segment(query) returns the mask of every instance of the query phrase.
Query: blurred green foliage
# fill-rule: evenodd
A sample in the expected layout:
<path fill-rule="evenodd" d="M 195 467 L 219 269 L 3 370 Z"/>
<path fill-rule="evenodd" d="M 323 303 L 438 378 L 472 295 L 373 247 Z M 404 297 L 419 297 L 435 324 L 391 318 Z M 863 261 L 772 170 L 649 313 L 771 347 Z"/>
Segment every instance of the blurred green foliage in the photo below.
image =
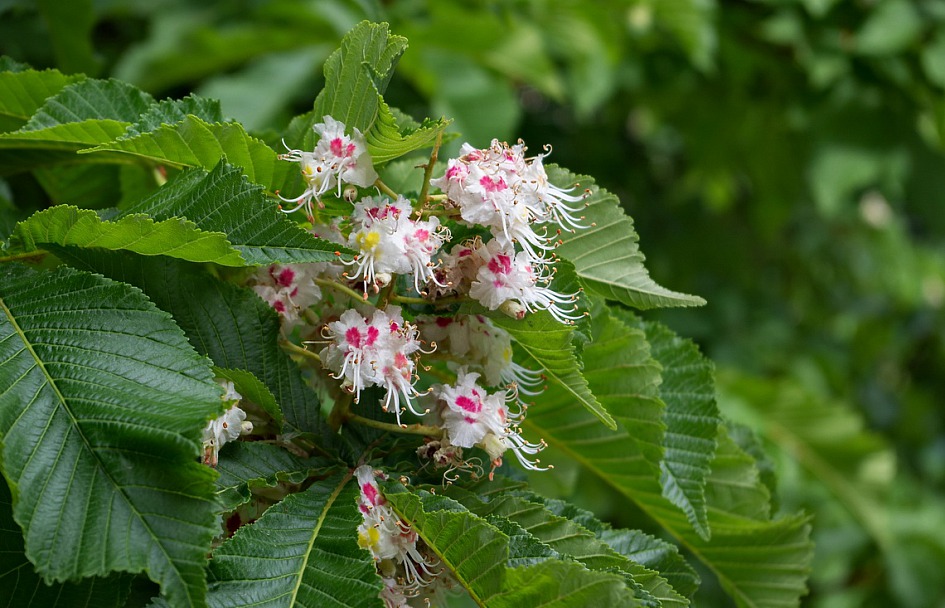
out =
<path fill-rule="evenodd" d="M 385 98 L 410 115 L 455 117 L 447 153 L 465 140 L 482 147 L 493 137 L 553 145 L 552 161 L 590 175 L 619 196 L 637 223 L 652 274 L 663 285 L 709 299 L 706 309 L 655 313 L 686 336 L 693 336 L 720 366 L 720 403 L 728 417 L 747 425 L 741 443 L 751 447 L 753 434 L 764 440 L 788 512 L 802 507 L 815 514 L 816 557 L 807 606 L 945 606 L 945 374 L 945 49 L 945 4 L 939 0 L 510 0 L 390 0 L 89 0 L 68 2 L 13 0 L 0 5 L 0 53 L 31 65 L 126 79 L 159 97 L 193 92 L 221 99 L 224 112 L 266 137 L 302 111 L 320 85 L 321 63 L 348 29 L 363 18 L 387 22 L 411 43 Z M 76 175 L 41 185 L 19 176 L 0 183 L 0 203 L 46 196 L 65 201 L 85 184 Z M 637 514 L 609 511 L 608 492 L 571 471 L 555 490 L 624 525 Z M 708 583 L 697 598 L 698 605 L 720 605 Z"/>

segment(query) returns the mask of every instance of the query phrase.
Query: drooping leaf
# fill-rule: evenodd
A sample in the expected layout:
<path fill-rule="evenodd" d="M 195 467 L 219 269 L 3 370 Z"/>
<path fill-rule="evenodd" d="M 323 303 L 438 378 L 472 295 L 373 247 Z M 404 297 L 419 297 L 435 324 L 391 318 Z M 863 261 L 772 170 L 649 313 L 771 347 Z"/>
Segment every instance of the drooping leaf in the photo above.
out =
<path fill-rule="evenodd" d="M 442 133 L 451 121 L 444 119 L 426 120 L 418 127 L 408 131 L 402 130 L 388 105 L 382 99 L 379 108 L 379 114 L 371 129 L 367 132 L 366 137 L 369 152 L 374 163 L 383 163 L 398 158 L 416 150 L 422 149 L 433 145 L 438 135 Z"/>
<path fill-rule="evenodd" d="M 254 489 L 272 487 L 282 482 L 296 484 L 302 482 L 320 469 L 324 469 L 334 463 L 320 458 L 302 458 L 282 448 L 261 442 L 246 442 L 239 441 L 228 444 L 221 450 L 217 470 L 220 475 L 217 481 L 217 497 L 224 509 L 231 510 L 249 500 Z"/>
<path fill-rule="evenodd" d="M 45 608 L 120 608 L 124 603 L 130 581 L 128 575 L 115 574 L 107 578 L 89 578 L 76 582 L 62 583 L 49 585 L 42 580 L 24 554 L 24 543 L 21 530 L 14 520 L 12 514 L 12 497 L 5 483 L 0 483 L 0 548 L 0 602 L 2 608 L 18 608 L 30 606 L 41 606 Z"/>
<path fill-rule="evenodd" d="M 197 167 L 210 170 L 217 166 L 223 156 L 231 164 L 240 167 L 250 180 L 265 187 L 271 187 L 277 175 L 281 176 L 290 170 L 291 164 L 278 161 L 276 152 L 263 142 L 249 135 L 239 123 L 211 123 L 193 115 L 187 115 L 181 121 L 170 124 L 162 124 L 155 129 L 134 136 L 108 139 L 80 153 L 90 155 L 89 160 L 100 153 L 130 155 L 152 163 L 163 164 L 175 167 Z M 133 125 L 132 132 L 152 125 L 162 113 L 158 113 L 153 117 L 143 117 L 143 122 Z"/>
<path fill-rule="evenodd" d="M 254 524 L 242 527 L 234 536 L 215 551 L 210 564 L 211 585 L 208 600 L 210 607 L 227 608 L 262 605 L 290 608 L 357 607 L 383 607 L 379 594 L 383 586 L 370 553 L 359 547 L 357 529 L 362 520 L 356 501 L 359 491 L 350 471 L 344 471 L 314 484 L 303 492 L 292 494 L 270 508 Z"/>
<path fill-rule="evenodd" d="M 336 251 L 348 251 L 337 244 L 314 237 L 279 211 L 276 202 L 266 196 L 262 188 L 247 181 L 238 168 L 219 161 L 209 173 L 201 169 L 184 171 L 151 195 L 124 211 L 120 215 L 142 214 L 160 220 L 183 216 L 203 230 L 223 233 L 247 265 L 265 265 L 275 263 L 325 262 L 337 259 Z"/>
<path fill-rule="evenodd" d="M 752 462 L 723 434 L 710 467 L 711 473 L 705 480 L 706 510 L 712 540 L 706 540 L 697 533 L 688 517 L 666 498 L 638 446 L 620 433 L 608 431 L 597 425 L 592 415 L 556 386 L 549 385 L 540 407 L 530 408 L 523 427 L 566 453 L 634 502 L 670 534 L 676 538 L 717 575 L 722 585 L 740 606 L 796 605 L 804 592 L 811 555 L 808 520 L 802 516 L 791 516 L 776 520 L 759 517 L 768 507 L 763 500 L 765 494 L 753 488 L 763 485 Z M 605 398 L 613 390 L 605 376 L 599 379 L 589 374 L 588 381 L 595 394 Z M 606 361 L 597 360 L 592 342 L 584 351 L 585 365 L 590 369 L 607 366 Z M 671 378 L 665 378 L 659 390 L 676 390 Z M 757 502 L 747 505 L 736 500 L 745 496 Z M 748 510 L 759 514 L 758 518 L 746 517 Z M 748 488 L 745 492 L 728 491 L 741 486 Z M 654 354 L 663 345 L 652 344 Z"/>
<path fill-rule="evenodd" d="M 485 502 L 472 492 L 450 488 L 450 495 L 456 498 L 472 512 L 479 516 L 505 518 L 509 519 L 557 554 L 576 560 L 590 569 L 624 573 L 627 584 L 644 604 L 661 606 L 686 606 L 689 602 L 673 589 L 660 574 L 628 559 L 625 555 L 618 552 L 581 524 L 548 511 L 542 503 L 523 496 L 507 494 Z"/>
<path fill-rule="evenodd" d="M 285 415 L 287 432 L 310 432 L 318 434 L 326 433 L 317 396 L 306 384 L 297 365 L 283 352 L 278 343 L 279 321 L 277 313 L 253 292 L 218 280 L 197 268 L 165 258 L 149 258 L 128 254 L 119 255 L 86 251 L 58 250 L 57 255 L 78 267 L 95 271 L 139 287 L 162 309 L 170 313 L 199 353 L 207 355 L 218 367 L 247 370 L 257 376 L 269 389 Z M 325 434 L 321 439 L 329 441 Z"/>
<path fill-rule="evenodd" d="M 660 479 L 664 496 L 685 512 L 696 531 L 705 538 L 709 536 L 704 490 L 705 482 L 715 450 L 715 440 L 721 420 L 715 400 L 714 366 L 691 341 L 680 338 L 663 325 L 651 322 L 641 324 L 629 313 L 614 308 L 614 313 L 629 324 L 644 328 L 652 349 L 652 353 L 663 369 L 659 394 L 666 406 L 664 418 L 667 428 L 663 444 L 665 453 L 660 465 L 661 473 Z"/>
<path fill-rule="evenodd" d="M 587 206 L 582 212 L 586 228 L 572 232 L 562 232 L 561 238 L 563 242 L 556 250 L 557 254 L 573 263 L 578 274 L 589 289 L 605 297 L 639 309 L 679 306 L 699 306 L 706 302 L 701 298 L 671 291 L 660 286 L 651 279 L 644 265 L 645 258 L 639 249 L 639 238 L 634 229 L 632 219 L 623 212 L 616 196 L 596 186 L 592 177 L 575 175 L 560 167 L 549 165 L 547 171 L 551 183 L 563 188 L 585 189 L 589 192 L 584 202 Z"/>
<path fill-rule="evenodd" d="M 68 76 L 55 70 L 37 71 L 30 69 L 19 71 L 0 71 L 0 132 L 11 131 L 22 127 L 43 103 L 68 85 L 81 79 L 81 76 Z"/>
<path fill-rule="evenodd" d="M 167 256 L 197 262 L 213 262 L 221 265 L 238 267 L 246 265 L 239 252 L 227 240 L 225 234 L 218 232 L 205 232 L 186 219 L 172 218 L 156 222 L 145 214 L 127 215 L 116 221 L 103 221 L 95 211 L 67 205 L 59 205 L 36 213 L 26 220 L 18 223 L 9 241 L 10 252 L 30 252 L 45 249 L 52 245 L 127 251 L 150 256 Z"/>
<path fill-rule="evenodd" d="M 514 320 L 497 316 L 492 318 L 495 324 L 508 332 L 519 347 L 539 367 L 550 383 L 554 383 L 572 399 L 588 410 L 609 428 L 615 428 L 615 421 L 599 402 L 589 388 L 587 381 L 581 372 L 581 366 L 572 343 L 573 326 L 564 325 L 553 318 L 550 313 L 544 311 L 526 315 L 525 320 Z M 530 368 L 526 358 L 522 363 Z"/>
<path fill-rule="evenodd" d="M 591 513 L 561 500 L 550 499 L 533 495 L 533 499 L 541 502 L 550 512 L 573 521 L 590 530 L 617 552 L 635 562 L 657 572 L 668 581 L 674 590 L 686 597 L 690 597 L 698 589 L 700 582 L 698 575 L 680 554 L 676 545 L 649 535 L 639 530 L 623 529 L 615 529 L 599 520 Z"/>
<path fill-rule="evenodd" d="M 0 424 L 3 446 L 2 471 L 13 489 L 15 518 L 24 530 L 27 554 L 48 581 L 102 575 L 111 571 L 144 572 L 162 586 L 162 593 L 177 606 L 205 606 L 205 556 L 214 533 L 213 472 L 196 462 L 203 425 L 222 410 L 219 387 L 212 381 L 208 361 L 197 355 L 167 314 L 158 310 L 136 289 L 101 277 L 65 268 L 42 274 L 16 265 L 5 267 L 0 275 L 0 372 Z"/>
<path fill-rule="evenodd" d="M 457 502 L 422 491 L 412 493 L 395 483 L 388 483 L 384 490 L 387 499 L 399 516 L 413 528 L 424 542 L 439 558 L 452 575 L 479 605 L 491 608 L 556 605 L 590 605 L 591 597 L 608 606 L 639 606 L 624 578 L 616 574 L 589 570 L 577 562 L 548 559 L 525 566 L 507 567 L 510 556 L 508 536 L 482 518 L 471 513 Z"/>

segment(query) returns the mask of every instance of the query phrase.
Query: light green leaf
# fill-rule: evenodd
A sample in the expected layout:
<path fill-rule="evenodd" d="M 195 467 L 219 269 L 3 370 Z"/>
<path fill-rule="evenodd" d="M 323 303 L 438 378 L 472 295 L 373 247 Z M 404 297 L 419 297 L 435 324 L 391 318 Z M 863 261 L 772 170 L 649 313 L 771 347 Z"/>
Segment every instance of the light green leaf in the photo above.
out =
<path fill-rule="evenodd" d="M 179 100 L 167 99 L 154 103 L 130 125 L 120 139 L 130 139 L 159 129 L 163 125 L 169 125 L 183 121 L 190 115 L 208 123 L 225 123 L 219 100 L 205 98 L 195 95 L 189 95 Z"/>
<path fill-rule="evenodd" d="M 549 381 L 555 384 L 568 394 L 575 402 L 586 408 L 602 422 L 610 428 L 615 428 L 615 421 L 599 402 L 589 388 L 587 381 L 581 373 L 581 366 L 572 343 L 573 327 L 561 324 L 545 311 L 526 315 L 524 320 L 515 320 L 498 316 L 493 317 L 493 323 L 507 331 L 518 346 L 542 371 Z M 524 359 L 521 363 L 529 367 L 528 360 Z"/>
<path fill-rule="evenodd" d="M 53 245 L 128 251 L 151 256 L 160 255 L 200 262 L 213 262 L 221 265 L 238 267 L 246 265 L 238 250 L 231 246 L 223 233 L 202 231 L 187 219 L 172 218 L 157 222 L 143 214 L 128 215 L 114 222 L 102 220 L 96 212 L 67 205 L 59 205 L 36 213 L 17 225 L 8 243 L 11 252 L 30 252 L 48 248 Z"/>
<path fill-rule="evenodd" d="M 585 228 L 574 232 L 563 232 L 560 238 L 563 242 L 556 250 L 557 254 L 573 263 L 578 274 L 589 289 L 605 297 L 639 309 L 662 307 L 703 305 L 705 301 L 701 298 L 671 291 L 660 286 L 651 279 L 643 263 L 645 259 L 638 246 L 638 237 L 633 227 L 633 221 L 622 211 L 616 196 L 596 186 L 592 178 L 573 174 L 557 166 L 551 165 L 546 168 L 551 183 L 563 188 L 572 187 L 586 189 L 589 193 L 584 201 L 587 206 L 583 211 Z"/>
<path fill-rule="evenodd" d="M 298 366 L 279 348 L 280 323 L 277 313 L 253 292 L 218 280 L 197 268 L 166 258 L 150 258 L 128 254 L 113 254 L 88 251 L 57 250 L 57 255 L 78 267 L 94 271 L 139 287 L 163 310 L 170 312 L 197 351 L 208 356 L 220 368 L 248 370 L 261 380 L 272 393 L 286 417 L 287 432 L 311 432 L 319 434 L 323 444 L 330 444 L 331 439 L 322 420 L 320 405 L 315 393 L 306 385 Z"/>
<path fill-rule="evenodd" d="M 386 103 L 381 98 L 378 117 L 366 135 L 368 149 L 374 163 L 383 163 L 398 158 L 416 150 L 432 146 L 438 137 L 452 121 L 444 119 L 432 120 L 428 119 L 415 129 L 403 131 Z"/>
<path fill-rule="evenodd" d="M 129 575 L 113 575 L 108 578 L 90 578 L 75 582 L 48 585 L 35 573 L 33 565 L 28 561 L 24 553 L 24 543 L 21 530 L 14 520 L 12 514 L 12 498 L 5 483 L 0 482 L 0 547 L 4 547 L 0 554 L 0 606 L 7 608 L 18 608 L 32 606 L 47 608 L 120 608 L 124 603 L 130 581 Z"/>
<path fill-rule="evenodd" d="M 162 592 L 175 606 L 204 607 L 206 554 L 215 532 L 213 490 L 214 473 L 197 462 L 203 425 L 221 411 L 220 389 L 212 380 L 208 361 L 196 354 L 167 314 L 156 309 L 138 290 L 104 278 L 64 268 L 44 274 L 9 264 L 0 273 L 0 370 L 0 420 L 3 473 L 14 492 L 14 516 L 24 531 L 27 555 L 48 581 L 103 575 L 111 571 L 144 572 L 162 587 Z"/>
<path fill-rule="evenodd" d="M 233 537 L 216 550 L 210 563 L 210 576 L 213 581 L 208 598 L 210 607 L 227 608 L 262 605 L 290 608 L 357 607 L 384 607 L 379 595 L 383 586 L 370 553 L 359 547 L 357 529 L 362 520 L 356 501 L 360 490 L 348 470 L 315 483 L 305 491 L 291 495 L 268 509 L 255 524 L 242 527 Z"/>
<path fill-rule="evenodd" d="M 70 84 L 80 80 L 82 76 L 67 76 L 55 70 L 36 71 L 28 69 L 23 71 L 8 71 L 0 72 L 0 131 L 11 131 L 22 127 L 44 102 Z"/>
<path fill-rule="evenodd" d="M 229 163 L 240 167 L 250 180 L 268 188 L 274 183 L 274 176 L 286 174 L 292 164 L 278 162 L 276 153 L 262 141 L 247 134 L 239 123 L 209 123 L 193 115 L 188 115 L 180 122 L 162 125 L 155 130 L 135 136 L 107 141 L 93 148 L 82 150 L 80 154 L 117 153 L 133 156 L 150 162 L 178 167 L 198 167 L 209 170 L 217 166 L 224 156 Z"/>
<path fill-rule="evenodd" d="M 160 220 L 184 216 L 203 230 L 223 233 L 247 265 L 266 265 L 278 262 L 286 263 L 323 262 L 338 259 L 334 252 L 347 250 L 334 243 L 314 237 L 279 211 L 276 202 L 265 195 L 261 187 L 248 181 L 237 168 L 219 161 L 209 173 L 200 169 L 184 171 L 148 197 L 124 211 L 121 215 L 142 214 Z"/>
<path fill-rule="evenodd" d="M 684 513 L 663 496 L 663 492 L 639 446 L 628 439 L 634 433 L 632 422 L 624 428 L 617 410 L 618 430 L 613 432 L 602 429 L 588 412 L 557 386 L 550 385 L 539 407 L 530 408 L 523 427 L 569 455 L 634 502 L 669 533 L 675 537 L 712 571 L 740 606 L 795 605 L 803 593 L 811 555 L 808 521 L 804 516 L 794 516 L 772 521 L 760 516 L 768 507 L 764 500 L 765 493 L 755 487 L 763 485 L 752 462 L 723 434 L 719 440 L 726 447 L 718 449 L 705 482 L 706 508 L 712 541 L 702 539 Z M 600 379 L 589 373 L 588 382 L 595 394 L 603 398 L 614 393 L 606 376 Z M 584 360 L 588 369 L 607 368 L 606 358 L 601 359 L 591 342 L 585 349 Z M 665 377 L 661 390 L 676 390 Z M 672 419 L 667 419 L 667 434 L 674 432 Z M 747 504 L 735 500 L 746 497 L 754 501 Z M 741 485 L 748 488 L 748 492 L 734 492 Z M 653 343 L 654 354 L 663 346 Z M 756 518 L 745 516 L 749 511 L 758 514 Z"/>
<path fill-rule="evenodd" d="M 224 509 L 231 510 L 251 499 L 253 489 L 270 488 L 282 483 L 298 484 L 304 481 L 320 469 L 324 469 L 335 463 L 319 458 L 302 458 L 284 449 L 266 443 L 237 441 L 226 445 L 221 449 L 217 470 L 220 476 L 217 482 L 217 498 Z"/>

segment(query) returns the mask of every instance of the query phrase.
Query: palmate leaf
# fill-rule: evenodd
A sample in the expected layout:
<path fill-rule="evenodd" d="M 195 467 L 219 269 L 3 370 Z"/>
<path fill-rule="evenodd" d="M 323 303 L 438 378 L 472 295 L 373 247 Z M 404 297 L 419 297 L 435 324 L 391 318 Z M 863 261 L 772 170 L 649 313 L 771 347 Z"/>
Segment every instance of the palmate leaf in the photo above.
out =
<path fill-rule="evenodd" d="M 617 574 L 590 570 L 577 562 L 549 559 L 525 566 L 508 568 L 510 537 L 485 520 L 469 512 L 459 503 L 421 491 L 412 493 L 395 483 L 388 483 L 384 490 L 387 500 L 401 518 L 410 524 L 424 542 L 440 559 L 449 572 L 478 605 L 490 608 L 520 608 L 524 606 L 640 606 L 624 578 Z"/>
<path fill-rule="evenodd" d="M 335 252 L 348 250 L 334 243 L 314 237 L 279 211 L 276 202 L 266 196 L 262 188 L 247 181 L 238 168 L 218 161 L 209 173 L 201 169 L 192 169 L 181 173 L 151 195 L 124 211 L 120 215 L 142 214 L 160 220 L 184 216 L 202 230 L 224 233 L 246 265 L 265 265 L 275 263 L 325 262 L 337 259 Z"/>
<path fill-rule="evenodd" d="M 45 608 L 119 608 L 123 606 L 130 582 L 128 575 L 115 574 L 107 578 L 88 578 L 80 581 L 48 585 L 35 573 L 33 565 L 25 556 L 22 532 L 12 517 L 12 497 L 5 483 L 0 483 L 0 557 L 0 608 L 18 608 L 30 606 L 41 606 Z"/>
<path fill-rule="evenodd" d="M 14 516 L 24 531 L 26 554 L 48 581 L 102 575 L 111 571 L 146 572 L 175 606 L 204 606 L 206 553 L 214 533 L 213 472 L 196 462 L 203 425 L 222 410 L 219 387 L 213 382 L 208 361 L 196 354 L 167 314 L 156 309 L 138 290 L 104 278 L 66 268 L 42 274 L 16 265 L 4 267 L 0 276 L 0 417 L 3 447 L 2 467 L 14 497 Z"/>
<path fill-rule="evenodd" d="M 557 254 L 573 263 L 584 284 L 592 291 L 605 297 L 639 309 L 679 306 L 696 306 L 706 304 L 702 298 L 675 292 L 661 287 L 651 279 L 644 265 L 645 258 L 639 249 L 639 238 L 634 229 L 632 219 L 623 212 L 616 196 L 596 186 L 593 178 L 573 174 L 558 166 L 548 165 L 547 172 L 551 183 L 564 188 L 573 186 L 590 192 L 584 200 L 587 206 L 581 213 L 586 218 L 581 222 L 588 227 L 572 232 L 562 232 L 560 237 L 563 242 L 556 250 Z"/>
<path fill-rule="evenodd" d="M 219 367 L 250 371 L 266 385 L 285 414 L 287 433 L 315 432 L 327 446 L 331 442 L 321 416 L 320 405 L 316 395 L 306 384 L 297 365 L 278 346 L 279 324 L 278 314 L 253 292 L 218 280 L 198 268 L 166 258 L 149 258 L 132 254 L 115 254 L 78 250 L 57 249 L 56 254 L 76 267 L 94 271 L 136 286 L 146 293 L 158 307 L 170 313 L 198 352 L 207 356 Z"/>
<path fill-rule="evenodd" d="M 346 470 L 315 483 L 305 491 L 289 496 L 270 508 L 253 524 L 240 528 L 233 537 L 215 551 L 210 563 L 211 586 L 208 600 L 210 607 L 229 608 L 264 605 L 283 608 L 384 607 L 378 595 L 383 586 L 370 553 L 359 547 L 357 529 L 363 520 L 356 501 L 360 490 L 350 471 Z"/>
<path fill-rule="evenodd" d="M 301 483 L 319 470 L 332 466 L 333 462 L 320 458 L 303 458 L 295 455 L 282 448 L 259 442 L 238 442 L 228 444 L 221 450 L 217 470 L 220 475 L 217 481 L 217 497 L 224 509 L 231 510 L 248 501 L 254 489 L 274 487 L 281 482 L 292 483 Z"/>
<path fill-rule="evenodd" d="M 26 253 L 44 249 L 52 245 L 128 251 L 145 255 L 160 255 L 198 262 L 212 262 L 225 266 L 241 267 L 246 265 L 239 251 L 232 247 L 222 232 L 204 232 L 187 219 L 171 218 L 157 222 L 143 214 L 128 215 L 116 221 L 105 221 L 94 211 L 67 205 L 59 205 L 36 213 L 17 225 L 9 240 L 9 250 L 14 253 Z"/>
<path fill-rule="evenodd" d="M 70 84 L 82 79 L 82 76 L 68 76 L 56 70 L 37 71 L 30 69 L 19 71 L 0 71 L 0 133 L 21 128 L 44 102 Z"/>
<path fill-rule="evenodd" d="M 711 473 L 705 480 L 705 500 L 708 526 L 711 531 L 711 542 L 698 534 L 691 521 L 680 509 L 665 498 L 660 484 L 637 444 L 627 439 L 634 427 L 620 425 L 616 433 L 603 429 L 590 414 L 556 386 L 550 385 L 539 407 L 531 408 L 523 424 L 526 430 L 566 453 L 633 501 L 668 532 L 679 540 L 718 577 L 723 586 L 741 606 L 765 606 L 796 605 L 804 591 L 811 551 L 807 519 L 799 515 L 771 521 L 766 515 L 768 508 L 765 492 L 755 486 L 763 486 L 753 462 L 723 434 L 710 466 Z M 605 398 L 615 390 L 605 376 L 588 375 L 588 382 L 595 394 Z M 607 369 L 607 361 L 599 359 L 592 343 L 583 351 L 587 369 Z M 668 433 L 685 433 L 684 416 L 666 419 Z M 660 387 L 661 392 L 677 390 L 670 374 Z M 655 355 L 663 346 L 658 333 L 652 346 Z M 613 412 L 620 423 L 619 412 Z"/>

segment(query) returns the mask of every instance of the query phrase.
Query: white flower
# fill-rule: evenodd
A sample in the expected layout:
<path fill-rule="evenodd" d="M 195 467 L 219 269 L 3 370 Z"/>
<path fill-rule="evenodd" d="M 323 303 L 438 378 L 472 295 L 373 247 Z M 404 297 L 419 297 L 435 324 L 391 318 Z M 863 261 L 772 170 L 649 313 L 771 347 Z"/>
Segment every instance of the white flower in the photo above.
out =
<path fill-rule="evenodd" d="M 297 203 L 295 208 L 285 211 L 289 213 L 305 208 L 309 221 L 314 221 L 313 201 L 320 202 L 321 196 L 333 188 L 337 188 L 337 196 L 341 197 L 343 184 L 351 184 L 363 187 L 371 186 L 378 178 L 367 149 L 365 138 L 358 129 L 353 129 L 352 136 L 345 135 L 345 125 L 326 115 L 323 123 L 317 123 L 312 127 L 320 137 L 313 152 L 292 149 L 278 158 L 300 164 L 302 175 L 307 187 L 301 195 L 292 199 L 283 198 L 284 202 Z"/>
<path fill-rule="evenodd" d="M 386 275 L 399 274 L 413 274 L 415 288 L 419 293 L 421 284 L 436 280 L 431 259 L 433 255 L 449 237 L 449 232 L 439 224 L 438 218 L 433 217 L 426 221 L 410 219 L 412 208 L 406 199 L 399 197 L 393 203 L 385 197 L 366 197 L 356 204 L 352 217 L 353 225 L 347 244 L 361 251 L 352 264 L 357 267 L 355 274 L 365 282 L 365 294 L 369 286 L 377 286 L 382 276 L 389 282 Z"/>
<path fill-rule="evenodd" d="M 562 307 L 576 301 L 576 294 L 567 295 L 559 294 L 548 287 L 552 277 L 546 266 L 536 262 L 525 252 L 517 252 L 493 239 L 478 254 L 487 261 L 479 269 L 468 294 L 491 310 L 500 309 L 514 317 L 523 318 L 526 311 L 546 310 L 561 323 L 571 323 L 581 317 Z"/>
<path fill-rule="evenodd" d="M 365 464 L 354 471 L 361 490 L 358 506 L 363 518 L 358 530 L 358 541 L 360 546 L 370 551 L 380 571 L 389 579 L 399 581 L 393 590 L 386 590 L 391 600 L 400 596 L 415 597 L 420 588 L 429 585 L 443 569 L 437 569 L 439 559 L 426 557 L 417 547 L 418 535 L 408 524 L 402 521 L 388 504 L 376 483 L 375 471 Z M 380 596 L 386 600 L 384 590 Z"/>
<path fill-rule="evenodd" d="M 246 413 L 237 406 L 242 397 L 236 390 L 231 381 L 218 379 L 217 383 L 224 387 L 224 394 L 221 398 L 226 405 L 231 407 L 219 417 L 209 422 L 203 432 L 203 462 L 211 466 L 217 466 L 219 452 L 222 446 L 237 439 L 241 435 L 252 431 L 252 424 L 245 421 Z"/>
<path fill-rule="evenodd" d="M 468 373 L 462 369 L 458 372 L 456 384 L 452 386 L 444 385 L 434 387 L 434 392 L 440 405 L 439 414 L 449 444 L 461 447 L 479 446 L 486 451 L 494 467 L 500 466 L 504 452 L 511 448 L 523 467 L 533 470 L 547 470 L 528 458 L 545 448 L 545 442 L 529 443 L 520 436 L 518 426 L 525 417 L 525 407 L 515 413 L 509 411 L 508 402 L 515 401 L 517 397 L 514 390 L 490 394 L 476 383 L 479 373 Z"/>
<path fill-rule="evenodd" d="M 416 327 L 404 321 L 399 308 L 390 305 L 386 310 L 374 310 L 370 321 L 353 309 L 344 312 L 337 321 L 327 324 L 326 337 L 332 342 L 319 353 L 324 367 L 332 371 L 336 379 L 343 379 L 343 386 L 355 394 L 355 402 L 359 401 L 360 393 L 367 386 L 382 386 L 388 390 L 383 406 L 384 411 L 393 409 L 399 425 L 401 412 L 406 409 L 417 415 L 426 413 L 414 409 L 413 398 L 419 394 L 415 388 L 415 353 L 422 350 Z"/>
<path fill-rule="evenodd" d="M 530 160 L 524 157 L 526 147 L 520 142 L 513 147 L 493 139 L 489 148 L 478 150 L 465 143 L 458 158 L 449 160 L 446 173 L 442 177 L 431 180 L 431 184 L 446 193 L 449 200 L 459 207 L 462 220 L 470 226 L 487 226 L 501 244 L 511 247 L 513 243 L 519 243 L 534 261 L 549 261 L 544 252 L 554 248 L 553 243 L 546 230 L 536 231 L 535 226 L 549 223 L 556 224 L 569 231 L 583 227 L 575 216 L 576 210 L 567 204 L 580 202 L 585 196 L 574 196 L 550 183 L 542 162 L 547 153 Z"/>
<path fill-rule="evenodd" d="M 331 265 L 324 263 L 312 263 L 310 264 L 290 264 L 284 265 L 276 264 L 266 267 L 258 268 L 250 281 L 253 285 L 253 290 L 276 310 L 285 321 L 291 322 L 298 319 L 300 311 L 319 301 L 322 295 L 319 287 L 314 283 L 314 279 Z"/>

